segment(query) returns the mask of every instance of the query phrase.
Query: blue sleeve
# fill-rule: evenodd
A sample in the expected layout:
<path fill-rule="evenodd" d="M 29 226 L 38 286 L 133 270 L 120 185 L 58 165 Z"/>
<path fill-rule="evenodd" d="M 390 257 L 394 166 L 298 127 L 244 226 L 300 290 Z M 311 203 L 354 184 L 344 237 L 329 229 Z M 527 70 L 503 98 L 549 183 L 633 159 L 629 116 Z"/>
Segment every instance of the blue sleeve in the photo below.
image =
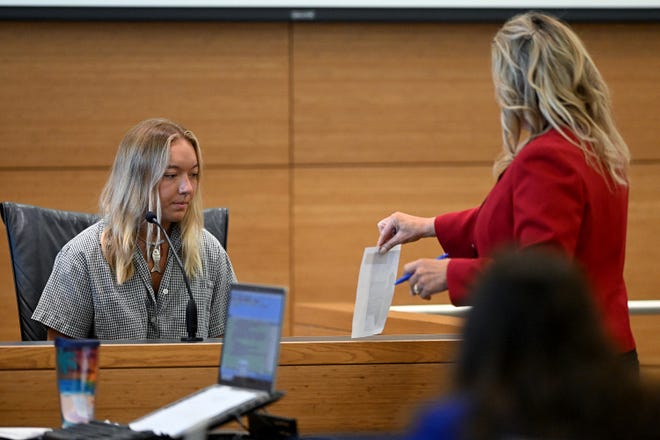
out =
<path fill-rule="evenodd" d="M 439 439 L 448 440 L 452 440 L 459 439 L 461 430 L 464 424 L 467 408 L 467 403 L 465 399 L 457 398 L 437 402 L 426 407 L 420 412 L 407 433 L 403 438 L 413 440 L 435 440 Z"/>

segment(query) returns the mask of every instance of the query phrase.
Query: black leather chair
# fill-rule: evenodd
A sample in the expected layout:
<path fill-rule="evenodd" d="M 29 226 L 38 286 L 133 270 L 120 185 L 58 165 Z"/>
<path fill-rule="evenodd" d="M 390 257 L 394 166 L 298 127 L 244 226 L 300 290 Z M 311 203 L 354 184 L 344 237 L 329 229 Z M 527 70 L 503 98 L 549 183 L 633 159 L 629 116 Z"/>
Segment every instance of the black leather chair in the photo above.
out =
<path fill-rule="evenodd" d="M 228 225 L 229 221 L 228 216 L 228 208 L 224 207 L 216 207 L 214 208 L 208 208 L 204 210 L 204 227 L 216 237 L 225 250 L 227 250 L 227 241 Z"/>
<path fill-rule="evenodd" d="M 0 213 L 6 227 L 16 290 L 21 336 L 22 341 L 47 340 L 47 329 L 41 323 L 30 319 L 51 272 L 55 257 L 64 244 L 99 219 L 96 215 L 84 213 L 58 210 L 23 204 L 4 202 L 0 204 Z M 215 235 L 226 250 L 228 223 L 228 208 L 205 208 L 204 213 L 205 228 Z"/>

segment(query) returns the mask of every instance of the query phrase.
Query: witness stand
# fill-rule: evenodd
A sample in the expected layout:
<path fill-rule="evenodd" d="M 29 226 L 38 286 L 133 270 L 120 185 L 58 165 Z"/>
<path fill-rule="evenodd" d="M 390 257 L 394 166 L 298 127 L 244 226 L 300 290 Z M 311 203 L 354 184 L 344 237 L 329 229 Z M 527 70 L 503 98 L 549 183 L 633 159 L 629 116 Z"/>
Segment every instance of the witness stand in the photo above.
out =
<path fill-rule="evenodd" d="M 396 432 L 402 430 L 408 423 L 413 412 L 422 402 L 448 390 L 450 374 L 459 338 L 455 335 L 409 335 L 405 336 L 378 336 L 354 340 L 347 337 L 286 337 L 282 339 L 277 381 L 277 389 L 284 391 L 286 395 L 268 408 L 270 413 L 295 419 L 301 436 L 328 433 Z M 102 343 L 99 355 L 100 370 L 97 388 L 95 419 L 126 423 L 204 387 L 216 382 L 222 344 L 219 339 L 193 344 L 136 341 L 132 343 Z M 0 343 L 0 426 L 28 426 L 59 427 L 60 417 L 54 358 L 54 348 L 51 342 Z"/>

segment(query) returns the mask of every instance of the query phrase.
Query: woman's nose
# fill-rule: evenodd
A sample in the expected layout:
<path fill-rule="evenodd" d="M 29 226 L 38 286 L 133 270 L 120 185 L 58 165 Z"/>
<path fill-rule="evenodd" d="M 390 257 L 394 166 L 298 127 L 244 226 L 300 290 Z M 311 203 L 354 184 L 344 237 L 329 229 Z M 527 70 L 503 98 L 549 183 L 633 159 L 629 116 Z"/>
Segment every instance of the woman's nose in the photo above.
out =
<path fill-rule="evenodd" d="M 193 188 L 192 184 L 189 178 L 189 177 L 184 175 L 179 186 L 179 193 L 184 194 L 186 194 L 192 192 Z"/>

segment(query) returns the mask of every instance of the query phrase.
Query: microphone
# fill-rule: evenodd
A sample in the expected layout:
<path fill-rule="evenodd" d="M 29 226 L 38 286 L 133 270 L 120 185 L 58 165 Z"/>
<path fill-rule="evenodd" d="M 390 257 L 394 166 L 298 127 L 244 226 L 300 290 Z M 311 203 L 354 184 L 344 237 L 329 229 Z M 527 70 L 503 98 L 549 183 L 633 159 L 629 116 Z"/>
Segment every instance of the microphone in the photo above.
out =
<path fill-rule="evenodd" d="M 182 342 L 196 342 L 204 340 L 196 336 L 198 323 L 197 306 L 190 287 L 188 278 L 183 265 L 167 233 L 161 224 L 158 222 L 156 214 L 150 211 L 148 211 L 145 216 L 146 221 L 155 225 L 161 230 L 168 243 L 170 250 L 174 255 L 176 261 L 182 273 L 189 298 L 189 299 L 186 309 L 186 324 L 188 336 L 180 338 Z"/>

